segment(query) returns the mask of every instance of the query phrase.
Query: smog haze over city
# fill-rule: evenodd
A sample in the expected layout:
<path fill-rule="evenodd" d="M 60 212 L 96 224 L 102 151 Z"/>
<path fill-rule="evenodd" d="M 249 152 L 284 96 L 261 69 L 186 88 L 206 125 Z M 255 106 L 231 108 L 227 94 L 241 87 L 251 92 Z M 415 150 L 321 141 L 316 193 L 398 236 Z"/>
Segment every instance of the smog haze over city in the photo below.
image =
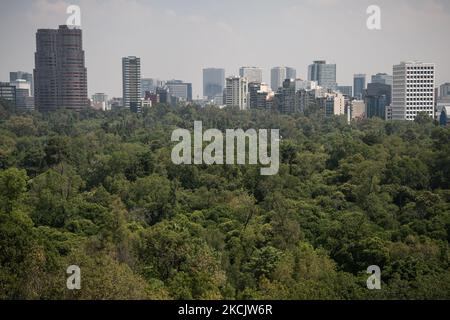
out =
<path fill-rule="evenodd" d="M 405 60 L 418 60 L 435 62 L 437 66 L 437 84 L 450 79 L 450 68 L 448 32 L 450 28 L 450 2 L 446 0 L 423 1 L 419 0 L 286 0 L 273 1 L 263 0 L 233 0 L 221 1 L 199 0 L 192 1 L 176 0 L 109 0 L 64 1 L 60 0 L 28 0 L 10 1 L 2 0 L 0 14 L 0 38 L 8 40 L 8 45 L 2 46 L 0 65 L 0 81 L 7 81 L 10 70 L 34 70 L 35 32 L 40 28 L 56 28 L 67 21 L 66 8 L 73 3 L 81 7 L 81 22 L 88 75 L 89 95 L 98 92 L 104 92 L 111 96 L 122 96 L 121 71 L 121 57 L 133 55 L 140 57 L 143 77 L 167 80 L 178 79 L 193 83 L 193 98 L 202 97 L 202 68 L 209 67 L 225 68 L 227 76 L 237 75 L 240 66 L 255 66 L 263 68 L 263 81 L 270 82 L 270 68 L 281 65 L 291 66 L 297 69 L 297 77 L 307 79 L 307 66 L 314 60 L 326 60 L 337 64 L 337 81 L 339 85 L 352 85 L 354 73 L 375 74 L 381 72 L 392 74 L 392 65 Z M 366 26 L 368 5 L 378 5 L 381 10 L 381 30 L 369 30 Z"/>

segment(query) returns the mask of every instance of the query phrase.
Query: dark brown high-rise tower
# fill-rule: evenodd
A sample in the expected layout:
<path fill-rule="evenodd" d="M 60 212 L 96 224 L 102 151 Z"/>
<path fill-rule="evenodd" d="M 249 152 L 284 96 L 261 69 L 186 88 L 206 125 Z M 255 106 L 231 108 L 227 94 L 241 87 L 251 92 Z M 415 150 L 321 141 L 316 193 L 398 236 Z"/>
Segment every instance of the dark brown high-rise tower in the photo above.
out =
<path fill-rule="evenodd" d="M 87 91 L 87 71 L 85 67 L 85 63 L 84 52 L 82 46 L 82 31 L 79 29 L 73 29 L 66 26 L 60 26 L 58 30 L 50 29 L 38 29 L 36 36 L 37 49 L 35 55 L 35 67 L 34 71 L 35 89 L 35 104 L 37 109 L 42 112 L 47 112 L 62 108 L 80 110 L 88 107 L 89 103 Z"/>

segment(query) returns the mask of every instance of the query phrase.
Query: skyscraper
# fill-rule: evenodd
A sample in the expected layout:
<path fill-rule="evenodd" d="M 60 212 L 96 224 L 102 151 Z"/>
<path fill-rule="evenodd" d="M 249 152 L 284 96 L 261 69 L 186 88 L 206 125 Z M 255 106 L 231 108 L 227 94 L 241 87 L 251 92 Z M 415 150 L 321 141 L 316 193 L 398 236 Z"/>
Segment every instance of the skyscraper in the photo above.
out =
<path fill-rule="evenodd" d="M 82 45 L 82 31 L 73 29 L 63 26 L 58 31 L 57 42 L 58 54 L 57 60 L 59 80 L 58 78 L 58 104 L 64 108 L 79 110 L 89 107 L 88 91 L 87 84 L 87 71 L 85 65 L 85 54 Z"/>
<path fill-rule="evenodd" d="M 434 119 L 434 113 L 435 97 L 434 93 L 435 79 L 435 64 L 431 63 L 424 63 L 415 61 L 403 62 L 393 67 L 393 80 L 392 103 L 392 120 L 414 120 L 419 112 L 424 112 Z"/>
<path fill-rule="evenodd" d="M 89 100 L 87 96 L 87 71 L 85 67 L 85 57 L 82 45 L 82 30 L 73 28 L 64 25 L 56 29 L 40 29 L 37 31 L 36 38 L 37 49 L 35 55 L 35 67 L 34 71 L 35 93 L 35 103 L 38 110 L 44 112 L 53 111 L 59 108 L 64 108 L 76 110 L 80 110 L 89 107 Z"/>
<path fill-rule="evenodd" d="M 280 113 L 289 114 L 293 113 L 300 112 L 299 104 L 297 103 L 296 88 L 296 84 L 294 79 L 285 79 L 282 88 L 279 88 L 278 93 L 280 94 L 279 97 L 280 98 L 278 106 Z"/>
<path fill-rule="evenodd" d="M 247 78 L 248 83 L 261 83 L 262 81 L 262 69 L 257 67 L 241 67 L 239 71 L 239 73 L 240 77 L 244 77 Z"/>
<path fill-rule="evenodd" d="M 34 95 L 33 76 L 31 73 L 29 73 L 22 71 L 17 71 L 13 72 L 10 72 L 10 82 L 12 83 L 17 81 L 18 80 L 24 80 L 28 82 L 30 86 L 30 95 L 32 96 Z"/>
<path fill-rule="evenodd" d="M 133 56 L 129 56 L 122 58 L 122 67 L 123 89 L 123 106 L 126 108 L 130 108 L 132 112 L 141 112 L 141 71 L 140 58 Z"/>
<path fill-rule="evenodd" d="M 271 86 L 272 90 L 276 92 L 281 86 L 282 88 L 283 81 L 287 78 L 286 69 L 281 67 L 275 67 L 271 69 Z"/>
<path fill-rule="evenodd" d="M 372 83 L 377 83 L 384 84 L 392 86 L 393 84 L 393 76 L 385 73 L 379 73 L 375 75 L 372 75 L 371 82 Z"/>
<path fill-rule="evenodd" d="M 364 74 L 355 74 L 354 77 L 354 87 L 353 85 L 354 95 L 353 93 L 354 98 L 359 100 L 363 99 L 364 91 L 366 88 L 366 75 Z"/>
<path fill-rule="evenodd" d="M 226 106 L 228 107 L 235 108 L 241 110 L 248 110 L 248 101 L 249 97 L 248 90 L 248 83 L 246 78 L 240 77 L 230 77 L 226 79 Z"/>
<path fill-rule="evenodd" d="M 255 109 L 257 108 L 258 98 L 258 92 L 260 91 L 261 87 L 261 83 L 256 82 L 252 82 L 248 84 L 249 98 L 248 104 L 250 109 Z"/>
<path fill-rule="evenodd" d="M 313 81 L 317 81 L 319 85 L 327 89 L 335 89 L 337 85 L 336 80 L 336 64 L 327 64 L 327 62 L 322 60 L 314 61 L 313 64 L 309 65 L 308 70 L 308 80 Z"/>
<path fill-rule="evenodd" d="M 294 81 L 297 77 L 297 73 L 296 69 L 290 67 L 286 67 L 286 79 L 294 79 Z"/>
<path fill-rule="evenodd" d="M 225 87 L 225 70 L 216 68 L 204 68 L 203 71 L 203 96 L 209 98 L 207 99 L 212 100 L 219 95 L 223 95 L 223 91 Z"/>
<path fill-rule="evenodd" d="M 283 87 L 283 84 L 286 79 L 296 79 L 296 71 L 294 68 L 288 67 L 275 67 L 271 69 L 271 87 L 273 91 L 277 91 L 279 88 Z"/>

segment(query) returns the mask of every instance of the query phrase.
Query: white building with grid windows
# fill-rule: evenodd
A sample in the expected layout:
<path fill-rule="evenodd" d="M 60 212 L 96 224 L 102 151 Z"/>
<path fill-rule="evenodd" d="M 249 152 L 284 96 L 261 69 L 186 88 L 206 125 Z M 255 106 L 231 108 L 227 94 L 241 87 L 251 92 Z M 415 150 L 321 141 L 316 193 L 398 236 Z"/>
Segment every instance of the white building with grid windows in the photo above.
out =
<path fill-rule="evenodd" d="M 226 106 L 228 107 L 235 108 L 239 110 L 247 110 L 249 107 L 248 103 L 249 97 L 248 86 L 248 82 L 246 78 L 240 77 L 233 77 L 226 78 Z"/>
<path fill-rule="evenodd" d="M 393 67 L 392 109 L 392 120 L 407 120 L 411 121 L 415 120 L 417 114 L 423 112 L 427 113 L 430 117 L 434 118 L 434 114 L 435 96 L 434 92 L 435 84 L 435 63 L 425 63 L 417 61 L 410 62 L 403 62 Z"/>

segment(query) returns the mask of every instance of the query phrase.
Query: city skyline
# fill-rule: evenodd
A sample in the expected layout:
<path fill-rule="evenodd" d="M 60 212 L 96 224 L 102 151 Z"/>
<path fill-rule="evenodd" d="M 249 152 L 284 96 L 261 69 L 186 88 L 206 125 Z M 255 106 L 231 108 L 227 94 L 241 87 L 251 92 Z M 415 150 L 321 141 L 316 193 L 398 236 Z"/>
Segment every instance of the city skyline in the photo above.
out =
<path fill-rule="evenodd" d="M 246 24 L 241 17 L 254 1 L 242 3 L 242 13 L 232 9 L 222 13 L 224 4 L 211 5 L 202 0 L 197 1 L 190 7 L 179 1 L 154 1 L 150 2 L 118 0 L 108 1 L 72 1 L 81 6 L 84 47 L 89 80 L 88 84 L 89 96 L 97 92 L 104 92 L 111 97 L 122 96 L 121 69 L 121 59 L 125 56 L 135 55 L 142 58 L 142 78 L 179 79 L 193 84 L 193 98 L 202 97 L 202 70 L 209 67 L 224 68 L 227 76 L 238 75 L 240 67 L 247 65 L 263 68 L 263 81 L 270 84 L 270 68 L 280 65 L 289 65 L 297 70 L 297 77 L 307 80 L 307 67 L 314 60 L 326 60 L 337 65 L 337 81 L 340 86 L 351 85 L 356 72 L 366 73 L 369 77 L 378 73 L 392 74 L 392 66 L 400 61 L 417 60 L 437 63 L 437 86 L 450 80 L 450 62 L 447 58 L 449 43 L 444 41 L 446 31 L 450 26 L 450 6 L 448 2 L 436 0 L 428 2 L 426 6 L 417 1 L 377 1 L 382 10 L 382 31 L 369 31 L 365 25 L 368 1 L 336 0 L 309 1 L 295 2 L 286 0 L 275 3 L 259 3 L 257 24 L 261 27 L 257 35 L 245 28 Z M 17 70 L 32 72 L 34 67 L 35 35 L 38 28 L 56 28 L 65 22 L 68 16 L 66 10 L 69 3 L 61 0 L 26 0 L 19 3 L 4 3 L 0 16 L 0 34 L 2 39 L 16 38 L 21 39 L 3 47 L 0 65 L 0 81 L 7 81 L 10 72 Z M 336 44 L 348 42 L 346 37 L 335 37 L 345 31 L 352 35 L 366 35 L 347 49 Z M 164 37 L 153 31 L 151 41 L 138 40 L 147 30 L 162 30 Z M 317 41 L 313 33 L 322 32 L 327 40 L 320 46 L 311 46 Z M 325 31 L 336 24 L 318 19 L 325 16 L 338 21 L 332 33 Z M 117 21 L 118 14 L 136 17 L 136 21 Z M 427 37 L 429 46 L 414 46 L 414 41 Z M 402 25 L 393 19 L 397 13 L 401 13 Z M 21 28 L 8 28 L 17 21 L 21 21 Z M 277 38 L 271 37 L 274 31 L 286 30 L 284 34 L 277 33 Z M 281 15 L 292 19 L 269 19 Z M 229 6 L 234 7 L 239 4 L 232 0 Z M 303 29 L 309 24 L 316 30 Z M 228 54 L 240 49 L 237 55 Z M 310 35 L 304 42 L 295 39 L 305 38 Z M 276 49 L 283 42 L 283 50 Z"/>

